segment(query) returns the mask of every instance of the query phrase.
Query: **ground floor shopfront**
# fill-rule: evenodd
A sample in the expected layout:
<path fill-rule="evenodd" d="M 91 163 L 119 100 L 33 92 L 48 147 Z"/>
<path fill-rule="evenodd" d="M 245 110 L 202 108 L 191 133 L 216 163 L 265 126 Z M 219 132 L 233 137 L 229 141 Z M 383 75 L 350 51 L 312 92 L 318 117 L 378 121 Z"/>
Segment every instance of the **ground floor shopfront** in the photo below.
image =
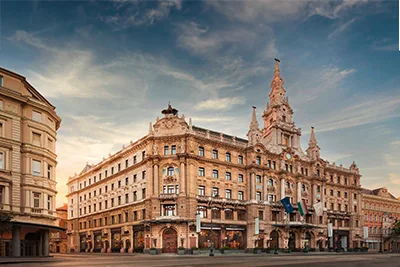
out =
<path fill-rule="evenodd" d="M 49 256 L 49 234 L 50 230 L 56 230 L 60 231 L 65 230 L 59 227 L 28 223 L 12 222 L 10 231 L 3 234 L 0 243 L 0 256 L 10 257 L 11 256 L 15 257 L 36 256 Z"/>

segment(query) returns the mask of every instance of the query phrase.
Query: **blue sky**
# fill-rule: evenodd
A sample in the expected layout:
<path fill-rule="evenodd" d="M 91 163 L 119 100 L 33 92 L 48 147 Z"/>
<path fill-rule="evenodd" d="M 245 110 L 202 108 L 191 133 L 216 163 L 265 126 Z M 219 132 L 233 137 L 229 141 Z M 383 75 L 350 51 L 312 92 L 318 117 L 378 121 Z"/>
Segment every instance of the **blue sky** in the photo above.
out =
<path fill-rule="evenodd" d="M 398 50 L 398 1 L 220 1 L 114 1 L 1 1 L 1 43 L 0 58 L 1 66 L 24 75 L 38 90 L 54 104 L 63 120 L 58 136 L 58 204 L 64 203 L 65 185 L 69 175 L 80 172 L 86 162 L 95 163 L 134 140 L 146 134 L 149 122 L 154 121 L 169 102 L 196 125 L 245 138 L 251 116 L 251 106 L 257 106 L 259 123 L 267 101 L 274 67 L 274 57 L 280 58 L 282 75 L 290 102 L 295 112 L 294 117 L 297 126 L 303 128 L 302 149 L 307 149 L 310 127 L 314 125 L 322 157 L 332 162 L 349 166 L 354 159 L 362 172 L 362 186 L 369 188 L 385 186 L 394 194 L 400 197 L 400 54 Z"/>

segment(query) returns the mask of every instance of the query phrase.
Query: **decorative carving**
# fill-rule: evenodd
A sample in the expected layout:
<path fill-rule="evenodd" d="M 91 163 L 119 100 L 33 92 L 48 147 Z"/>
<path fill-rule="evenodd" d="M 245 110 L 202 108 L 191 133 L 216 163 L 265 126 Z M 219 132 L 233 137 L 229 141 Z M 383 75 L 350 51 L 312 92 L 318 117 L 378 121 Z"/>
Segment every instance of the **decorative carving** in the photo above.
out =
<path fill-rule="evenodd" d="M 153 144 L 153 153 L 154 155 L 158 155 L 158 148 L 156 144 Z"/>
<path fill-rule="evenodd" d="M 184 153 L 185 151 L 185 142 L 183 138 L 180 143 L 179 149 L 180 147 L 180 153 Z"/>

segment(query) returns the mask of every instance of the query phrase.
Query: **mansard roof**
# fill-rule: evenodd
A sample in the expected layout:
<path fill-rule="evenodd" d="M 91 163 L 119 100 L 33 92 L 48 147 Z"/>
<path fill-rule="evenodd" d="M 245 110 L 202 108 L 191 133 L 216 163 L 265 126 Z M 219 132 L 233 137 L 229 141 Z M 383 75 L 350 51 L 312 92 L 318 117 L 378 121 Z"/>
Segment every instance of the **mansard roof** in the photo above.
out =
<path fill-rule="evenodd" d="M 369 195 L 373 195 L 375 196 L 386 197 L 383 195 L 387 194 L 388 198 L 396 200 L 397 198 L 389 192 L 387 190 L 385 187 L 380 187 L 382 188 L 372 189 L 373 190 L 363 188 L 361 192 L 363 194 Z"/>

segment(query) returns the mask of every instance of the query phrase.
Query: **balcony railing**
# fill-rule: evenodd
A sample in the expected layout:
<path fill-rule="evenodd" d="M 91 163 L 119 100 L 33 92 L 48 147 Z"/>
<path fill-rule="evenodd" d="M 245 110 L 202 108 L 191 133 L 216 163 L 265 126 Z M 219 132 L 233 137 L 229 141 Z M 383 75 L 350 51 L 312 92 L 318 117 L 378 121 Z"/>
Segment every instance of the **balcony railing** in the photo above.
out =
<path fill-rule="evenodd" d="M 159 199 L 164 200 L 175 199 L 179 196 L 177 194 L 173 193 L 163 193 L 159 195 Z"/>
<path fill-rule="evenodd" d="M 41 208 L 32 208 L 31 211 L 33 213 L 38 213 L 42 214 L 43 213 L 43 209 Z"/>

